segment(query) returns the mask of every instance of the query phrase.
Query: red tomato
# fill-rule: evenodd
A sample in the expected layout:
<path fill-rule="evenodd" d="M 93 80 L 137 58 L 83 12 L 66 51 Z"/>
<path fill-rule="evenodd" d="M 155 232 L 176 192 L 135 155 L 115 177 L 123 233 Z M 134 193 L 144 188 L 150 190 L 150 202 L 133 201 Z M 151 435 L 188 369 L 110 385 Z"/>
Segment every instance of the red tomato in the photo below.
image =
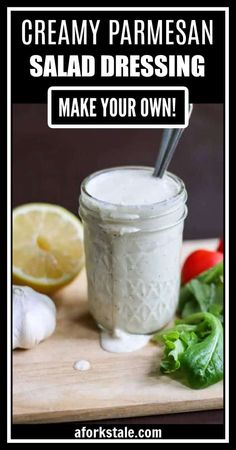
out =
<path fill-rule="evenodd" d="M 219 242 L 217 249 L 218 252 L 224 253 L 224 241 L 222 238 Z"/>
<path fill-rule="evenodd" d="M 183 266 L 182 271 L 182 283 L 184 284 L 196 277 L 201 273 L 209 269 L 223 260 L 223 254 L 217 251 L 201 250 L 197 250 L 190 254 L 187 258 Z"/>

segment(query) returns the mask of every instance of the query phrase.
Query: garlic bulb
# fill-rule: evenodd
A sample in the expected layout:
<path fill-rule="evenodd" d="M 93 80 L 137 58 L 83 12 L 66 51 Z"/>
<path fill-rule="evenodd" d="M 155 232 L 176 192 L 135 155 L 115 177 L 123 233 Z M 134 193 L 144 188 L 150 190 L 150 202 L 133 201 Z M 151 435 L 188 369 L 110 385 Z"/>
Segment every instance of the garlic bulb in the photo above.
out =
<path fill-rule="evenodd" d="M 48 296 L 41 294 L 26 286 L 13 286 L 13 349 L 20 348 L 28 349 L 33 347 L 43 340 L 50 336 L 54 332 L 56 324 L 56 308 L 53 302 Z"/>

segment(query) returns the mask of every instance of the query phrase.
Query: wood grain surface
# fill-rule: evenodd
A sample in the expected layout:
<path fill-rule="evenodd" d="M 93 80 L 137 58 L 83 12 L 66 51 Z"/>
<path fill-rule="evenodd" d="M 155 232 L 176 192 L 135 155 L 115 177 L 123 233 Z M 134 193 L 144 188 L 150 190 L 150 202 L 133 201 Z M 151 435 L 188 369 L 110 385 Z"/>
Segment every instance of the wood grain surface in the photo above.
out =
<path fill-rule="evenodd" d="M 30 350 L 14 350 L 13 355 L 13 423 L 37 423 L 91 420 L 106 418 L 115 418 L 140 416 L 223 408 L 223 382 L 202 390 L 193 390 L 175 380 L 161 374 L 159 370 L 160 360 L 162 352 L 161 348 L 150 343 L 144 348 L 133 353 L 119 354 L 114 354 L 103 351 L 99 344 L 99 335 L 96 325 L 88 313 L 86 293 L 86 279 L 84 270 L 79 277 L 67 287 L 59 291 L 54 297 L 57 308 L 58 317 L 56 331 L 49 339 Z M 208 241 L 188 241 L 183 244 L 183 257 L 195 248 L 203 247 L 214 248 L 216 240 Z M 89 361 L 91 365 L 90 370 L 83 372 L 75 370 L 72 365 L 81 358 Z"/>

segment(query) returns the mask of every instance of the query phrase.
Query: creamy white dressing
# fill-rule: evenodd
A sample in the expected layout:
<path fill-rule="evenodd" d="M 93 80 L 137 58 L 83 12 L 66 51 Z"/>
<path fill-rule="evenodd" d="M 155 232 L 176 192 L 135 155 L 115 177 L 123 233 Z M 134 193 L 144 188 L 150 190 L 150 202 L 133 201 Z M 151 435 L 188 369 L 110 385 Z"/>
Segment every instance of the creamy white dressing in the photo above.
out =
<path fill-rule="evenodd" d="M 130 352 L 145 346 L 151 335 L 171 321 L 177 307 L 180 278 L 180 254 L 182 242 L 183 221 L 186 215 L 186 193 L 180 179 L 167 173 L 162 180 L 152 176 L 153 168 L 125 167 L 100 172 L 88 178 L 86 184 L 86 192 L 82 191 L 80 202 L 80 214 L 84 223 L 84 228 L 89 307 L 91 313 L 102 330 L 100 342 L 103 349 L 112 352 Z"/>
<path fill-rule="evenodd" d="M 103 173 L 91 179 L 87 186 L 87 191 L 90 195 L 99 200 L 117 205 L 145 205 L 160 202 L 169 199 L 178 193 L 178 185 L 169 177 L 165 176 L 161 179 L 153 176 L 149 171 L 145 170 L 121 169 L 116 170 Z"/>
<path fill-rule="evenodd" d="M 122 353 L 131 352 L 139 349 L 145 346 L 152 336 L 148 335 L 140 334 L 142 335 L 127 333 L 119 329 L 115 329 L 112 333 L 104 331 L 101 332 L 100 338 L 100 342 L 103 349 L 109 352 L 118 353 Z"/>
<path fill-rule="evenodd" d="M 85 371 L 89 370 L 91 366 L 89 361 L 85 360 L 79 360 L 75 362 L 73 366 L 75 370 L 84 371 Z"/>

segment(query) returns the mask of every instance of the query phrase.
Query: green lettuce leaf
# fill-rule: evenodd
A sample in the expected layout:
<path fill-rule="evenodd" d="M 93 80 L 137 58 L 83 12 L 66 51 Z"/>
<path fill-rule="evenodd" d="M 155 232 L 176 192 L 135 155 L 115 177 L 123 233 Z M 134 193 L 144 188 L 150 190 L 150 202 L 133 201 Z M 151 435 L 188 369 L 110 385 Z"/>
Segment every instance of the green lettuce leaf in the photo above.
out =
<path fill-rule="evenodd" d="M 181 287 L 180 292 L 178 311 L 181 317 L 185 318 L 194 313 L 201 312 L 210 312 L 215 315 L 221 320 L 223 320 L 224 287 L 223 282 L 224 270 L 223 261 L 205 272 L 204 272 Z"/>
<path fill-rule="evenodd" d="M 161 363 L 161 371 L 166 374 L 178 372 L 185 378 L 189 386 L 193 388 L 204 388 L 219 381 L 223 378 L 223 329 L 220 320 L 212 314 L 207 312 L 200 312 L 192 315 L 185 319 L 177 321 L 175 327 L 169 330 L 168 329 L 156 334 L 151 340 L 155 342 L 161 342 L 165 346 L 163 357 Z"/>

